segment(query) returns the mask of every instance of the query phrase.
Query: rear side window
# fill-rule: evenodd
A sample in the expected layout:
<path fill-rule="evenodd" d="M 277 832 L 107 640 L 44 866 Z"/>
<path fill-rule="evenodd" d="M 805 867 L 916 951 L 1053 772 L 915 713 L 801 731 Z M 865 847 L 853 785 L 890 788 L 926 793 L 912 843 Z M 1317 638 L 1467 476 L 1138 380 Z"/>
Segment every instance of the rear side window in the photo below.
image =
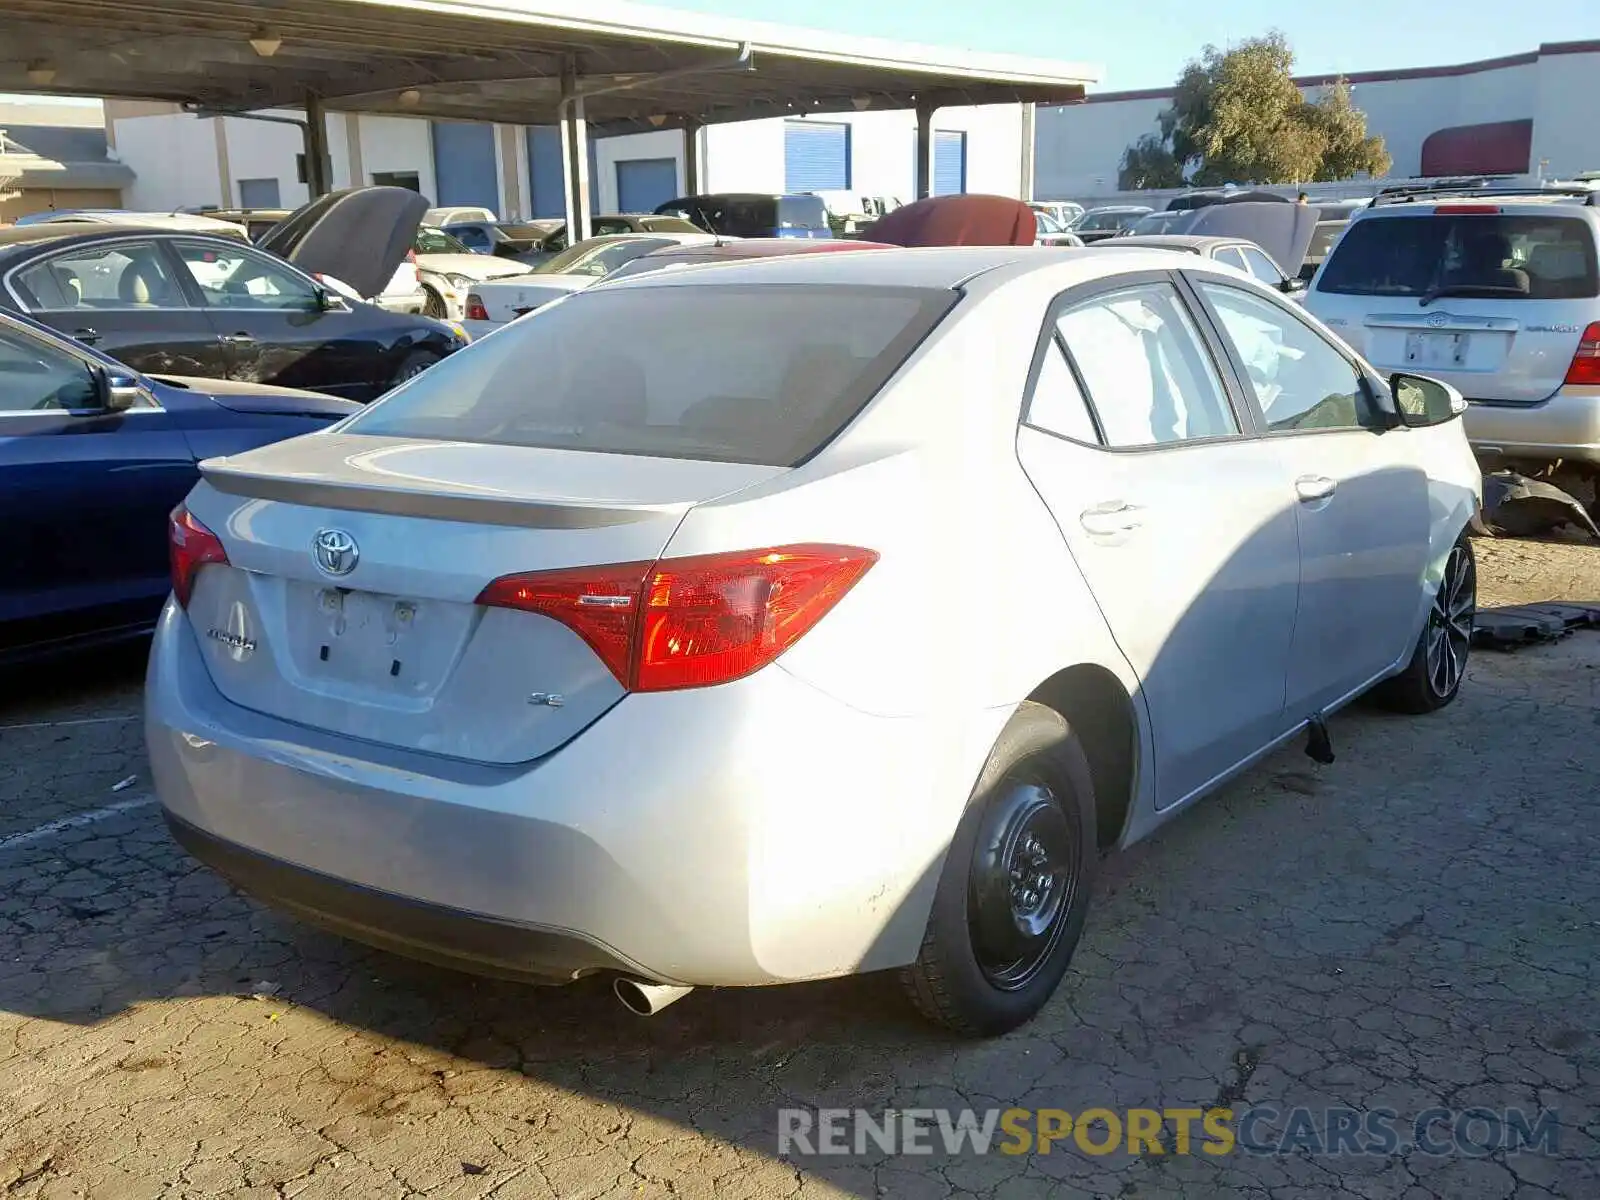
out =
<path fill-rule="evenodd" d="M 342 432 L 786 466 L 798 464 L 824 446 L 857 414 L 957 300 L 954 292 L 926 289 L 800 286 L 710 286 L 689 288 L 607 288 L 561 300 L 436 365 L 351 420 Z M 618 336 L 618 331 L 648 329 L 650 337 Z"/>
<path fill-rule="evenodd" d="M 1340 294 L 1426 297 L 1432 295 L 1482 296 L 1509 299 L 1567 299 L 1595 297 L 1600 291 L 1593 232 L 1585 220 L 1552 212 L 1551 216 L 1452 214 L 1363 219 L 1352 223 L 1334 245 L 1317 284 L 1317 291 Z"/>

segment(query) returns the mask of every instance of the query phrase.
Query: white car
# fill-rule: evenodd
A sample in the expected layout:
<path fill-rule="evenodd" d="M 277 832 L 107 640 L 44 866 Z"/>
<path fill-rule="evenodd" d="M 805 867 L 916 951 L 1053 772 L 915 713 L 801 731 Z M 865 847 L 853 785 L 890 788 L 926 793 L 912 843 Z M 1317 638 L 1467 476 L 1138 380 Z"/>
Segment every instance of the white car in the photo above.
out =
<path fill-rule="evenodd" d="M 529 270 L 528 265 L 508 259 L 476 253 L 459 240 L 439 229 L 424 223 L 417 230 L 412 259 L 425 300 L 422 312 L 437 319 L 460 321 L 464 315 L 468 294 L 486 281 L 521 275 Z"/>
<path fill-rule="evenodd" d="M 1405 711 L 1438 710 L 1456 697 L 1467 658 L 1476 585 L 1468 529 L 1481 487 L 1452 388 L 1417 376 L 1383 378 L 1284 297 L 1204 258 L 1167 252 L 975 247 L 819 253 L 647 273 L 579 293 L 459 352 L 324 432 L 201 464 L 202 478 L 170 524 L 174 585 L 149 660 L 145 725 L 155 788 L 178 841 L 258 898 L 360 940 L 470 970 L 557 983 L 606 972 L 629 1007 L 652 1012 L 698 985 L 754 986 L 895 968 L 924 1013 L 968 1035 L 1015 1028 L 1049 1002 L 1081 934 L 1100 850 L 1132 844 L 1298 733 L 1326 761 L 1328 715 L 1372 688 Z"/>
<path fill-rule="evenodd" d="M 1315 276 L 1306 300 L 1308 308 L 1375 364 L 1386 369 L 1428 371 L 1459 389 L 1467 397 L 1466 433 L 1487 465 L 1516 464 L 1531 472 L 1558 463 L 1600 479 L 1600 206 L 1600 194 L 1581 184 L 1549 190 L 1418 185 L 1388 189 L 1354 215 Z"/>
<path fill-rule="evenodd" d="M 459 222 L 474 221 L 495 222 L 499 219 L 493 211 L 484 207 L 462 206 L 428 208 L 424 212 L 421 219 L 423 224 L 435 228 Z"/>
<path fill-rule="evenodd" d="M 611 234 L 588 239 L 539 264 L 537 268 L 473 286 L 466 299 L 463 326 L 474 339 L 564 296 L 588 288 L 628 262 L 659 250 L 679 246 L 712 245 L 738 240 L 705 233 Z"/>

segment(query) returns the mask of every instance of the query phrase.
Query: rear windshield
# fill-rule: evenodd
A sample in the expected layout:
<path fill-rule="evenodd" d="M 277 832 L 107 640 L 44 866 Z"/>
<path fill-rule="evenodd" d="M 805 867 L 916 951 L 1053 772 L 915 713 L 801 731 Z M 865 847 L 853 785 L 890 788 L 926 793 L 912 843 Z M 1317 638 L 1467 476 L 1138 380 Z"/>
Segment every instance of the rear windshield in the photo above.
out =
<path fill-rule="evenodd" d="M 604 289 L 559 300 L 442 361 L 353 418 L 340 432 L 786 466 L 805 461 L 847 425 L 955 302 L 956 293 L 940 290 L 799 285 Z"/>
<path fill-rule="evenodd" d="M 1352 222 L 1332 248 L 1316 290 L 1336 294 L 1412 296 L 1481 294 L 1493 298 L 1562 299 L 1593 297 L 1600 293 L 1594 238 L 1586 220 L 1559 215 L 1437 215 L 1367 219 Z"/>

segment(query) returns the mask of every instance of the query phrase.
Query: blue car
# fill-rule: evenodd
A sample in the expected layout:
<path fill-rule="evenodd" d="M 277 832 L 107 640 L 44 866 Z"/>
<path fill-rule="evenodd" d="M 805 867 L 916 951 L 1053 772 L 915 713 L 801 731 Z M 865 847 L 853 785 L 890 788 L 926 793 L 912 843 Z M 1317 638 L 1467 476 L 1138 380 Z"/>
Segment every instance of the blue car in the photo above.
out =
<path fill-rule="evenodd" d="M 361 409 L 359 404 L 316 393 L 242 382 L 141 374 L 26 317 L 0 312 L 0 666 L 46 654 L 136 638 L 151 632 L 169 589 L 167 517 L 196 483 L 200 459 L 235 453 L 318 429 Z"/>

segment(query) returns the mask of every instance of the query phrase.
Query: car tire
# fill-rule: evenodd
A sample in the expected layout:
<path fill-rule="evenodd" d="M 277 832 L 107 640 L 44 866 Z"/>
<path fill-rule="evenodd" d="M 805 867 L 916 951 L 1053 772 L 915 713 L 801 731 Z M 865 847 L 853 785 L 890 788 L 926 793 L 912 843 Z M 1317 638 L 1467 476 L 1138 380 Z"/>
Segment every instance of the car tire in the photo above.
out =
<path fill-rule="evenodd" d="M 1067 722 L 1053 709 L 1026 701 L 1016 711 L 994 746 L 954 836 L 938 884 L 926 932 L 917 960 L 900 972 L 902 986 L 917 1009 L 930 1020 L 966 1037 L 999 1036 L 1029 1021 L 1047 1003 L 1065 973 L 1082 932 L 1097 856 L 1093 784 L 1086 754 Z"/>
<path fill-rule="evenodd" d="M 432 287 L 424 286 L 425 301 L 422 310 L 422 315 L 437 320 L 445 320 L 449 319 L 448 307 L 442 296 Z"/>
<path fill-rule="evenodd" d="M 440 360 L 440 356 L 428 350 L 415 350 L 408 354 L 400 363 L 392 380 L 391 386 L 397 386 L 415 377 Z"/>
<path fill-rule="evenodd" d="M 1406 667 L 1397 675 L 1381 683 L 1372 693 L 1373 699 L 1386 708 L 1407 714 L 1427 714 L 1449 705 L 1458 694 L 1470 653 L 1472 628 L 1476 607 L 1476 566 L 1472 542 L 1463 535 L 1451 550 L 1437 594 L 1429 609 L 1427 621 Z"/>

